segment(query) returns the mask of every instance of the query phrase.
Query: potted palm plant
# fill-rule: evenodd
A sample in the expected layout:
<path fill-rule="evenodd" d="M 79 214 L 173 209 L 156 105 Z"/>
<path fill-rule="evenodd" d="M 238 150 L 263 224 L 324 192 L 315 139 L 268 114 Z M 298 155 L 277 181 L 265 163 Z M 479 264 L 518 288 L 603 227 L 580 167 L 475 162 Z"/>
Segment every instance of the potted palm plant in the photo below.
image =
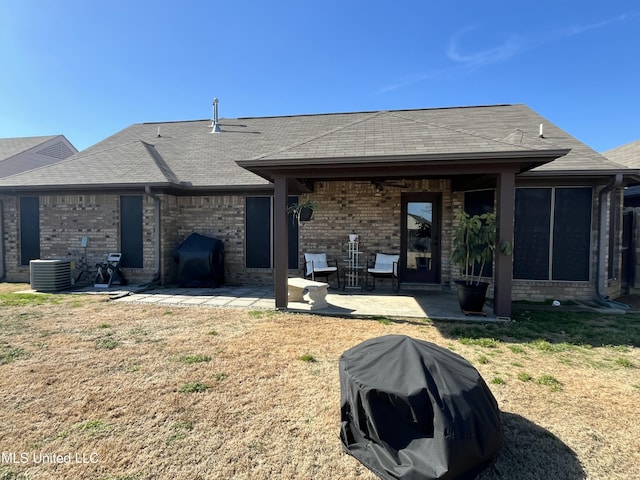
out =
<path fill-rule="evenodd" d="M 496 239 L 496 217 L 494 213 L 487 213 L 471 216 L 464 212 L 457 214 L 457 226 L 455 230 L 451 262 L 459 267 L 461 278 L 455 281 L 458 291 L 458 296 L 461 308 L 464 312 L 475 313 L 481 313 L 486 299 L 486 292 L 489 284 L 481 280 L 485 265 L 492 261 L 495 249 Z"/>
<path fill-rule="evenodd" d="M 287 212 L 293 215 L 293 221 L 297 222 L 299 225 L 303 222 L 311 220 L 313 212 L 317 207 L 316 202 L 306 199 L 293 204 L 288 207 Z"/>

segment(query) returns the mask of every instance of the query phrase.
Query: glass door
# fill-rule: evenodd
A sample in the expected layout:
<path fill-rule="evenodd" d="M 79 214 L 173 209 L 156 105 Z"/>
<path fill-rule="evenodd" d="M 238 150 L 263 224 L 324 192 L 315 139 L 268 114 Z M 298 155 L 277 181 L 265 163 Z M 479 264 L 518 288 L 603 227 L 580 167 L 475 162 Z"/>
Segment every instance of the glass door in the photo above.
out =
<path fill-rule="evenodd" d="M 440 283 L 440 194 L 430 193 L 407 193 L 402 195 L 401 245 L 400 278 L 402 282 L 417 283 Z"/>

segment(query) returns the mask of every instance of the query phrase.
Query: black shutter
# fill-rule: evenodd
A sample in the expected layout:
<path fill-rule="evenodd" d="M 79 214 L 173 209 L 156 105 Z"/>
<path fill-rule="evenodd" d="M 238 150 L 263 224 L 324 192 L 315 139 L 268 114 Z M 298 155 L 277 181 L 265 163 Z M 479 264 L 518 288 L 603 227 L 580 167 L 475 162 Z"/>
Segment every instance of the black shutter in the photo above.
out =
<path fill-rule="evenodd" d="M 246 268 L 271 268 L 271 197 L 246 197 Z"/>
<path fill-rule="evenodd" d="M 39 197 L 20 197 L 20 241 L 21 265 L 29 265 L 29 260 L 40 259 L 40 238 L 39 215 Z"/>
<path fill-rule="evenodd" d="M 122 255 L 121 266 L 131 268 L 143 268 L 143 200 L 142 196 L 120 196 L 120 219 L 121 229 L 120 240 Z"/>

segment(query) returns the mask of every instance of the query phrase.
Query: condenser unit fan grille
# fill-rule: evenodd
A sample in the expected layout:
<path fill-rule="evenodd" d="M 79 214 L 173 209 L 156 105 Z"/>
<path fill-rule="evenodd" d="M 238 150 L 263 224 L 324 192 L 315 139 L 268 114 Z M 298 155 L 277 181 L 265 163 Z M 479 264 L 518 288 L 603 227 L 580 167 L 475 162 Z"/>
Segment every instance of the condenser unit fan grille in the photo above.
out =
<path fill-rule="evenodd" d="M 32 290 L 47 292 L 63 290 L 71 287 L 71 262 L 68 260 L 30 260 L 30 282 Z"/>

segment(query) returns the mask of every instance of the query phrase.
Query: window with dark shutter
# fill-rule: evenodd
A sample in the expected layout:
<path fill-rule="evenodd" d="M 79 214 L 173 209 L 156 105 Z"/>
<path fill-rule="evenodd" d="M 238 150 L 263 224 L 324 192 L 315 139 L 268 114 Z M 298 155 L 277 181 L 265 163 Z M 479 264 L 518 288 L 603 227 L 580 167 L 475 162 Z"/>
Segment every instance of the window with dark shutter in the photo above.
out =
<path fill-rule="evenodd" d="M 39 259 L 40 255 L 39 197 L 20 197 L 20 247 L 21 265 L 29 265 L 30 260 Z"/>
<path fill-rule="evenodd" d="M 133 196 L 120 196 L 120 242 L 122 254 L 121 266 L 129 268 L 143 268 L 143 197 L 137 195 Z"/>

